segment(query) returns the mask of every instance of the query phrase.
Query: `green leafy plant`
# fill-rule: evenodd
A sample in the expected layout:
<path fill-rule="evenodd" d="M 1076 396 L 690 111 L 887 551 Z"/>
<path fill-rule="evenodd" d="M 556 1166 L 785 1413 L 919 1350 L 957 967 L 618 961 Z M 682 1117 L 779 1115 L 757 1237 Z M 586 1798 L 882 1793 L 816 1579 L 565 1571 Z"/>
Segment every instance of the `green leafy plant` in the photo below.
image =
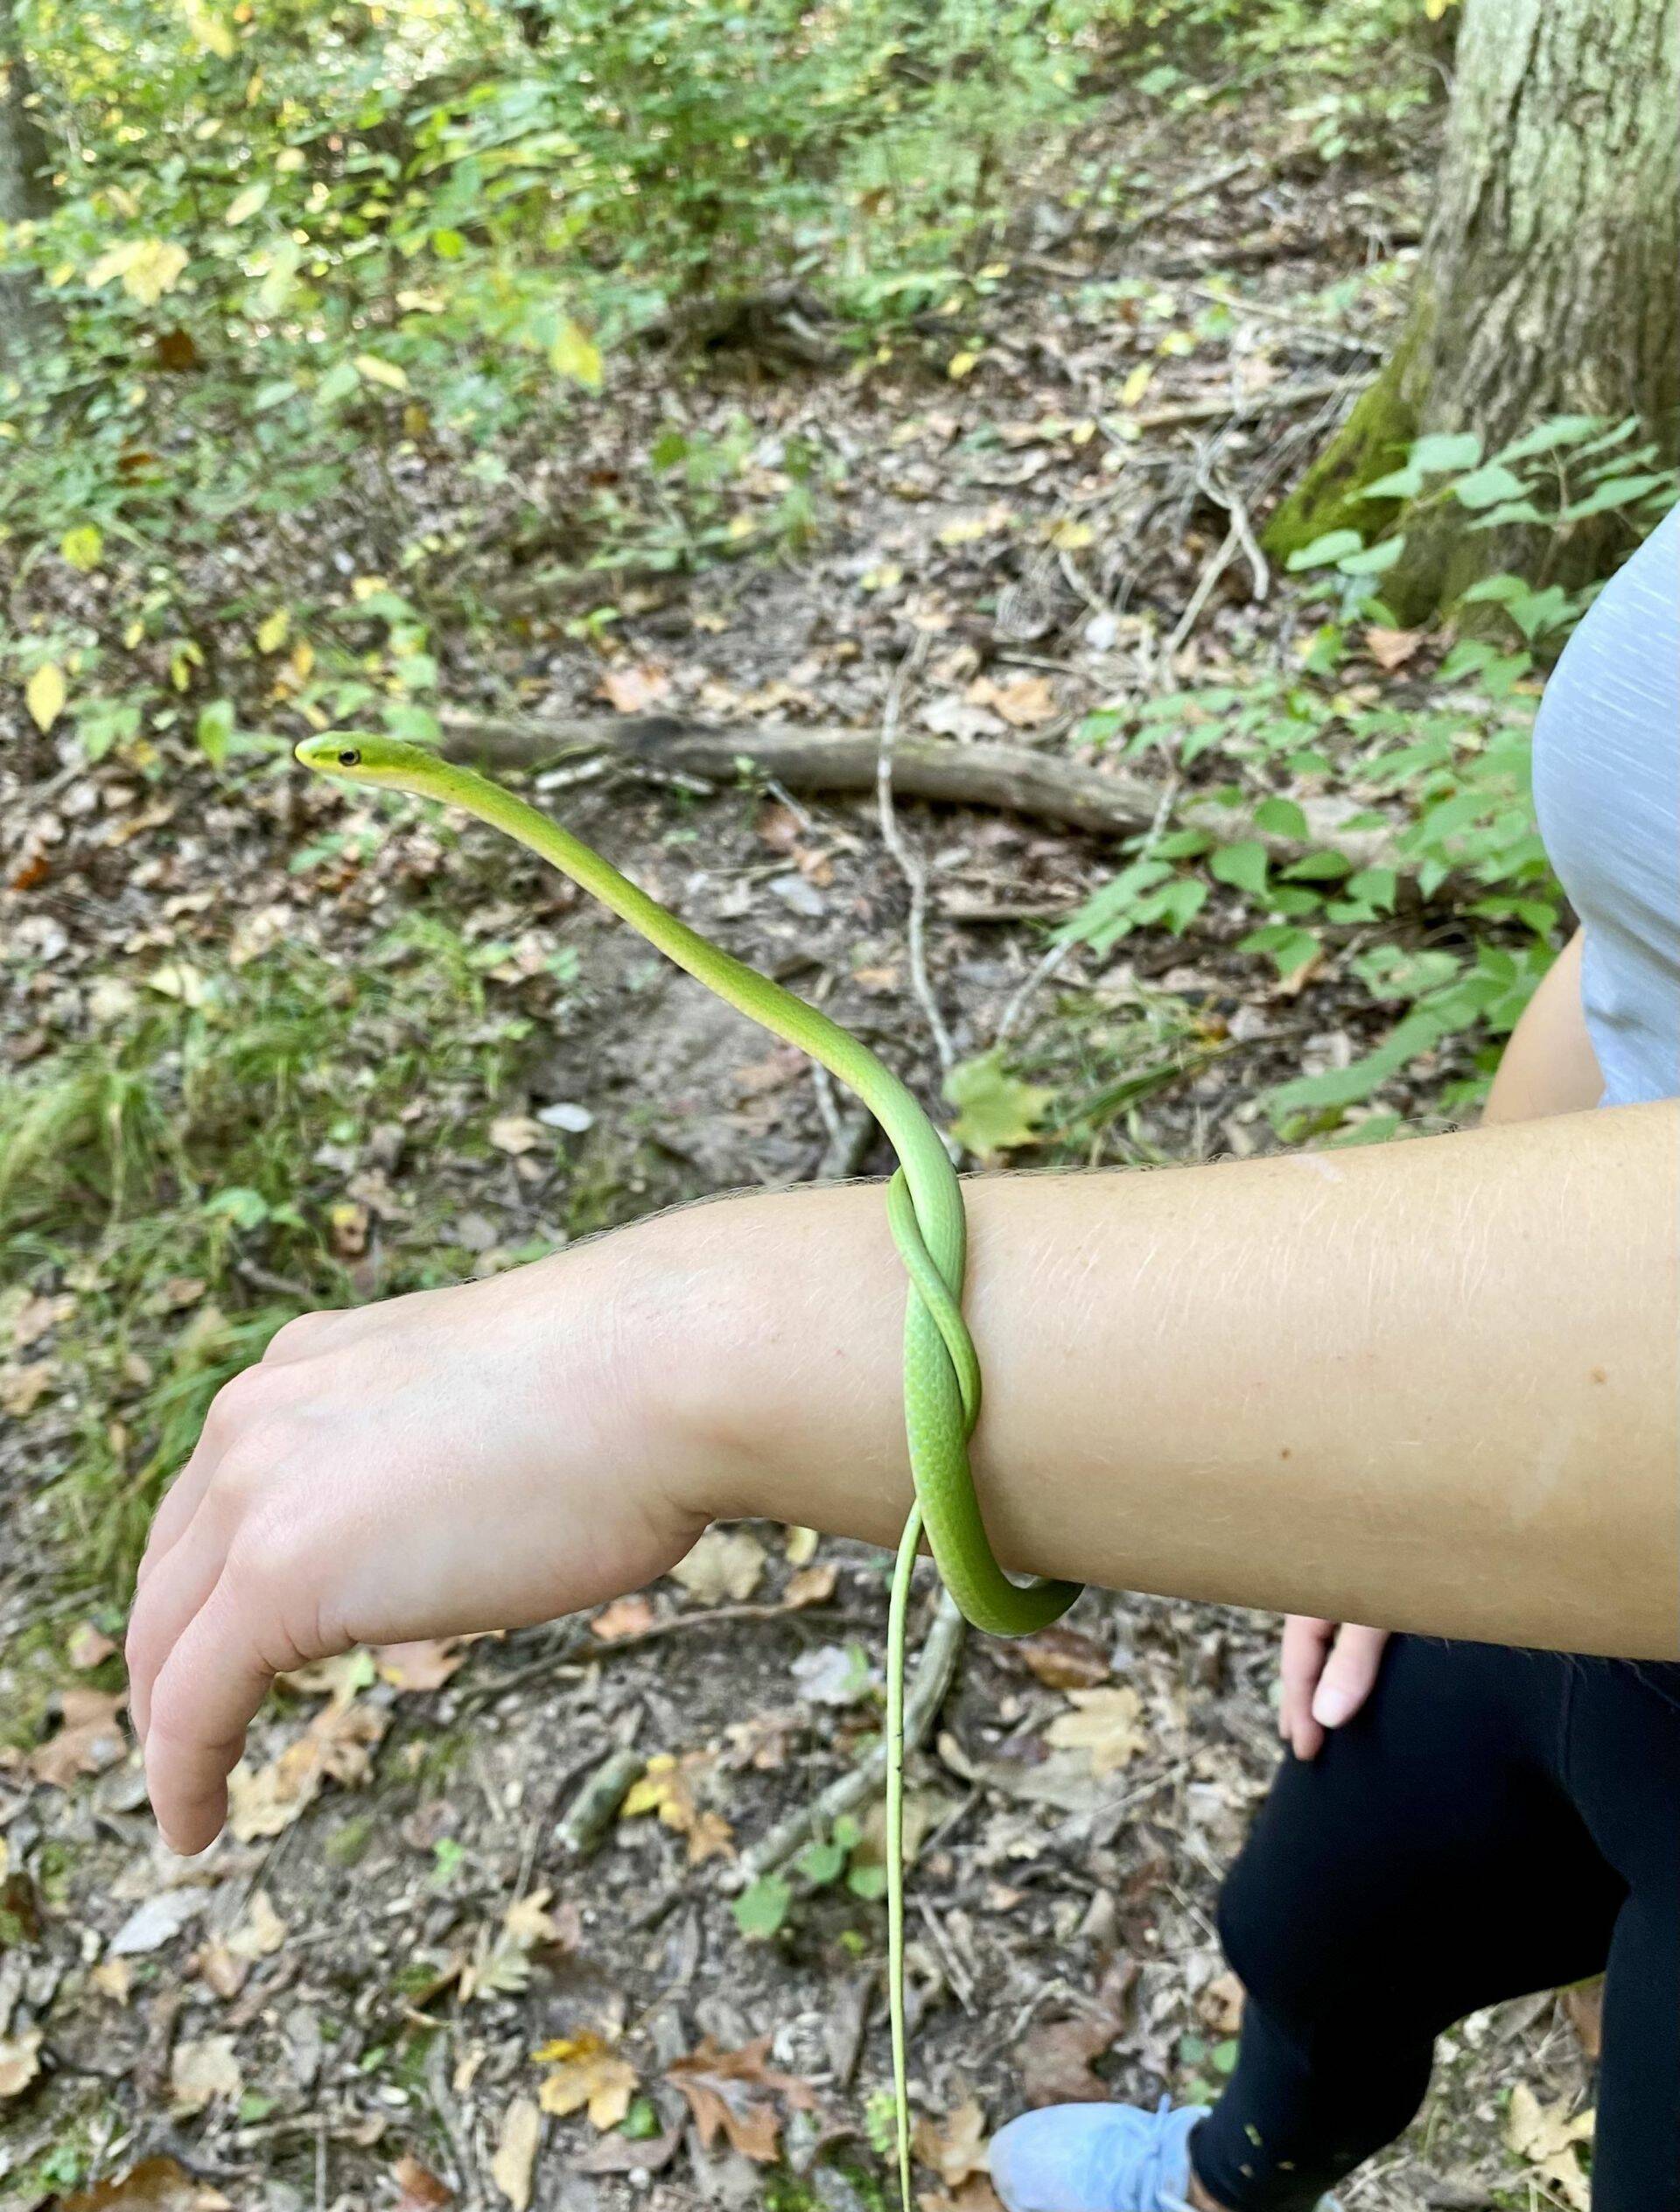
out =
<path fill-rule="evenodd" d="M 1543 654 L 1558 648 L 1593 595 L 1500 570 L 1474 584 L 1460 604 L 1505 633 L 1458 637 L 1437 660 L 1427 681 L 1408 676 L 1405 704 L 1389 704 L 1348 677 L 1356 653 L 1396 644 L 1408 663 L 1424 640 L 1392 629 L 1380 581 L 1404 543 L 1400 532 L 1368 542 L 1350 528 L 1328 534 L 1289 563 L 1334 605 L 1292 674 L 1258 670 L 1249 682 L 1182 692 L 1088 717 L 1082 735 L 1131 756 L 1163 755 L 1184 780 L 1173 811 L 1067 923 L 1060 934 L 1107 952 L 1144 928 L 1182 934 L 1217 909 L 1238 953 L 1266 959 L 1282 981 L 1303 982 L 1330 959 L 1367 995 L 1375 1041 L 1347 1065 L 1311 1070 L 1264 1093 L 1264 1106 L 1286 1139 L 1332 1133 L 1366 1142 L 1395 1132 L 1400 1116 L 1380 1107 L 1385 1088 L 1428 1061 L 1439 1112 L 1463 1113 L 1480 1096 L 1504 1040 L 1551 961 L 1564 908 L 1533 820 L 1530 744 Z M 1629 424 L 1578 416 L 1546 423 L 1487 459 L 1474 437 L 1417 440 L 1401 470 L 1371 488 L 1375 497 L 1460 501 L 1491 529 L 1502 522 L 1541 522 L 1555 540 L 1586 515 L 1620 510 L 1636 532 L 1672 503 L 1677 485 Z M 1312 817 L 1279 782 L 1315 792 Z"/>

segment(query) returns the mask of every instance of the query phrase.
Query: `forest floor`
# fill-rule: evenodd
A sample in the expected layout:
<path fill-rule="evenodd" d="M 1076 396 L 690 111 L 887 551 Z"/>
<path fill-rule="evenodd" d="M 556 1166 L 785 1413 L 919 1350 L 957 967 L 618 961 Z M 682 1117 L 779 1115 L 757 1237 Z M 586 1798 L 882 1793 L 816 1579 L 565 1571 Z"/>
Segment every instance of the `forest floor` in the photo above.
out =
<path fill-rule="evenodd" d="M 80 1435 L 124 1418 L 64 1348 L 90 1276 L 34 1260 L 0 1309 L 10 1341 L 0 1603 L 13 1747 L 0 1756 L 0 2204 L 312 2208 L 772 2206 L 856 2212 L 889 2201 L 879 2104 L 888 2073 L 873 1814 L 735 1911 L 739 1857 L 856 1761 L 878 1725 L 885 1563 L 864 1548 L 763 1526 L 714 1533 L 680 1577 L 588 1622 L 336 1662 L 286 1685 L 255 1727 L 229 1837 L 190 1864 L 157 1842 L 122 1722 L 109 1600 L 66 1568 L 61 1469 Z M 742 558 L 612 576 L 615 622 L 591 626 L 588 591 L 492 535 L 465 555 L 450 589 L 495 615 L 492 648 L 435 584 L 427 609 L 453 708 L 836 724 L 1073 753 L 1092 709 L 1290 657 L 1309 618 L 1244 550 L 1200 592 L 1235 513 L 1258 522 L 1390 340 L 1420 205 L 1415 169 L 1325 168 L 1268 144 L 1263 116 L 1161 164 L 1163 212 L 1129 234 L 1087 235 L 1047 189 L 983 309 L 871 360 L 834 352 L 795 304 L 722 329 L 697 372 L 648 356 L 579 420 L 583 450 L 511 457 L 521 504 L 552 511 L 562 553 L 569 482 L 629 480 L 662 422 L 721 451 L 749 432 L 714 523 Z M 21 1067 L 91 1033 L 123 993 L 173 992 L 283 946 L 333 978 L 356 976 L 407 910 L 448 920 L 474 956 L 458 1005 L 444 988 L 372 1020 L 363 1049 L 452 1038 L 449 1071 L 368 1117 L 356 1102 L 314 1159 L 353 1292 L 376 1297 L 424 1271 L 483 1271 L 679 1198 L 886 1165 L 844 1108 L 828 1113 L 806 1070 L 522 858 L 280 774 L 231 783 L 193 766 L 148 782 L 123 759 L 60 768 L 35 750 L 0 763 L 5 933 L 31 956 L 0 965 L 6 1050 Z M 989 2212 L 983 2138 L 1027 2102 L 1212 2094 L 1229 2062 L 1242 2002 L 1214 1934 L 1216 1890 L 1276 1762 L 1273 1620 L 1093 1591 L 1066 1628 L 1022 1647 L 968 1636 L 936 1726 L 912 1766 L 914 2071 L 923 2212 Z M 903 805 L 899 822 L 926 870 L 932 998 L 962 1060 L 1009 1034 L 1026 1071 L 1064 1096 L 1145 1065 L 1158 1077 L 1064 1160 L 1199 1159 L 1270 1143 L 1253 1092 L 1342 1043 L 1348 999 L 1334 969 L 1283 984 L 1209 913 L 1183 940 L 1152 930 L 1044 973 L 1045 932 L 1111 872 L 1111 846 L 1026 815 Z M 626 766 L 548 788 L 549 802 L 704 931 L 824 1004 L 935 1096 L 941 1054 L 906 956 L 909 892 L 872 800 L 810 797 L 751 778 L 706 789 Z M 1424 2115 L 1345 2191 L 1348 2212 L 1582 2204 L 1565 2118 L 1585 2103 L 1592 2006 L 1546 1995 L 1473 2017 L 1446 2038 Z M 578 1848 L 562 1831 L 578 1795 L 612 1760 L 639 1785 Z M 793 450 L 816 458 L 810 528 L 766 551 L 753 522 L 783 511 Z M 155 1285 L 154 1337 L 205 1326 L 202 1280 Z M 319 550 L 347 577 L 368 565 L 354 537 Z M 1354 2044 L 1386 2000 L 1373 1986 L 1345 2023 Z"/>

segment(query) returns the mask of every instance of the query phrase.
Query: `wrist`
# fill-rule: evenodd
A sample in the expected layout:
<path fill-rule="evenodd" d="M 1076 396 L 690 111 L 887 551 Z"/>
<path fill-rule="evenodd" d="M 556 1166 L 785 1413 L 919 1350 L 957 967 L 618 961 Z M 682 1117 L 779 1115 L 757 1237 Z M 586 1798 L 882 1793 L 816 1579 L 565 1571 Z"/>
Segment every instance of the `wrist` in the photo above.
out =
<path fill-rule="evenodd" d="M 766 1518 L 889 1544 L 895 1540 L 911 1495 L 904 1448 L 900 1363 L 904 1286 L 878 1188 L 850 1187 L 737 1196 L 683 1209 L 623 1232 L 628 1300 L 640 1313 L 638 1392 L 664 1446 L 673 1500 L 701 1520 Z"/>

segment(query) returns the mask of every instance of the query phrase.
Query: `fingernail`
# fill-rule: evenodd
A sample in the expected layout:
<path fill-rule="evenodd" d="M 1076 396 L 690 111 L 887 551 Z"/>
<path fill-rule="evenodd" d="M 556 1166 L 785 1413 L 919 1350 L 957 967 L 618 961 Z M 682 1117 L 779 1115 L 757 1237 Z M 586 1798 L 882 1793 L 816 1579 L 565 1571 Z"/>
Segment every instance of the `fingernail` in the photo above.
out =
<path fill-rule="evenodd" d="M 1313 1717 L 1323 1727 L 1334 1728 L 1343 1724 L 1355 1709 L 1355 1700 L 1347 1690 L 1337 1685 L 1321 1684 L 1315 1694 L 1312 1709 Z"/>

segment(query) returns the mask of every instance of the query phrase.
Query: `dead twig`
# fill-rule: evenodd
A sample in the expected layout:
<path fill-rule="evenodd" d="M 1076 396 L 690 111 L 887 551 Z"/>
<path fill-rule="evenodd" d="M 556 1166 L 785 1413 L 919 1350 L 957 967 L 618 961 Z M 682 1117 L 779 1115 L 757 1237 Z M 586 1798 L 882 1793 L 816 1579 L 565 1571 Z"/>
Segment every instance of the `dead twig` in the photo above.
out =
<path fill-rule="evenodd" d="M 899 825 L 893 795 L 893 758 L 905 684 L 925 653 L 926 635 L 920 633 L 897 669 L 888 690 L 877 746 L 875 791 L 882 840 L 909 889 L 910 905 L 906 934 L 908 971 L 913 992 L 928 1023 L 942 1073 L 948 1074 L 955 1062 L 955 1047 L 933 990 L 926 958 L 927 875 L 920 857 L 913 851 Z"/>
<path fill-rule="evenodd" d="M 887 1754 L 884 1740 L 821 1793 L 797 1808 L 741 1858 L 732 1871 L 732 1886 L 744 1886 L 780 1867 L 814 1835 L 823 1831 L 883 1787 Z M 925 1639 L 906 1698 L 904 1741 L 906 1759 L 924 1745 L 954 1679 L 962 1648 L 966 1623 L 953 1599 L 942 1591 L 934 1621 Z"/>
<path fill-rule="evenodd" d="M 1136 238 L 1141 232 L 1182 206 L 1200 199 L 1263 164 L 1251 151 L 1214 171 L 1192 179 L 1150 204 L 1128 220 L 1112 239 L 1101 265 L 1105 267 L 1114 250 Z"/>
<path fill-rule="evenodd" d="M 1123 418 L 1123 422 L 1144 430 L 1172 427 L 1183 424 L 1215 420 L 1228 416 L 1242 419 L 1264 413 L 1281 411 L 1362 391 L 1373 380 L 1374 372 L 1292 385 L 1272 386 L 1256 393 L 1224 395 L 1215 398 L 1172 404 Z"/>
<path fill-rule="evenodd" d="M 1194 284 L 1189 288 L 1194 295 L 1225 308 L 1229 312 L 1284 328 L 1296 337 L 1376 358 L 1383 358 L 1390 349 L 1386 343 L 1334 330 L 1298 317 L 1292 312 L 1240 297 L 1208 284 Z"/>
<path fill-rule="evenodd" d="M 822 1622 L 861 1625 L 866 1617 L 832 1606 L 794 1607 L 776 1604 L 738 1604 L 681 1614 L 626 1635 L 604 1642 L 585 1630 L 567 1639 L 536 1660 L 466 1691 L 458 1707 L 462 1715 L 472 1713 L 536 1680 L 565 1668 L 602 1662 L 620 1657 L 661 1638 L 694 1629 L 745 1621 Z"/>

